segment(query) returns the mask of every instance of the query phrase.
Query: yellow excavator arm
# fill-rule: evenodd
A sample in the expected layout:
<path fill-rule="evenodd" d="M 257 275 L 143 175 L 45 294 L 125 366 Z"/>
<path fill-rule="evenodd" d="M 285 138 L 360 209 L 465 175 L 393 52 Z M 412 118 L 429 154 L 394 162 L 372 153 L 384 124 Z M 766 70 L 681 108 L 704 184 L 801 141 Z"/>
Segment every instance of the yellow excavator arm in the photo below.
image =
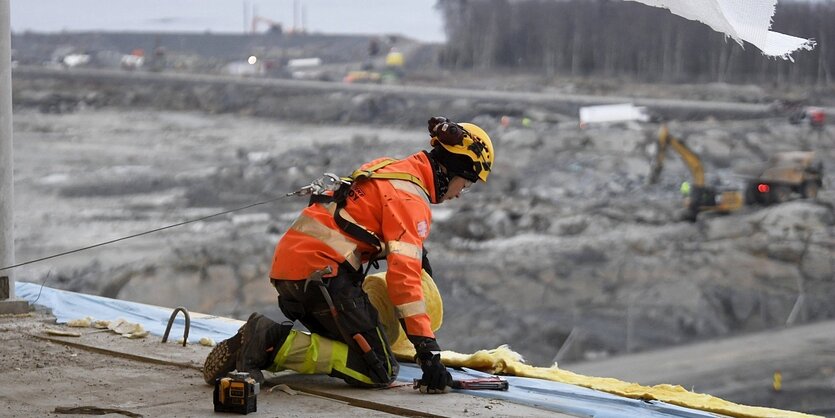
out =
<path fill-rule="evenodd" d="M 648 183 L 653 184 L 657 182 L 662 170 L 667 148 L 670 147 L 679 155 L 684 163 L 690 171 L 692 176 L 692 186 L 699 187 L 704 187 L 705 179 L 703 166 L 699 157 L 682 142 L 678 139 L 670 134 L 666 124 L 662 124 L 658 136 L 658 149 L 652 167 Z"/>
<path fill-rule="evenodd" d="M 694 222 L 700 211 L 714 211 L 722 213 L 729 213 L 742 207 L 743 201 L 741 194 L 737 191 L 724 191 L 719 194 L 712 188 L 705 185 L 705 178 L 704 169 L 700 158 L 680 140 L 670 134 L 666 124 L 662 124 L 658 136 L 658 149 L 652 167 L 649 179 L 650 184 L 656 183 L 661 173 L 667 148 L 671 147 L 680 157 L 692 174 L 692 182 L 689 194 L 685 204 L 688 210 L 684 218 Z"/>

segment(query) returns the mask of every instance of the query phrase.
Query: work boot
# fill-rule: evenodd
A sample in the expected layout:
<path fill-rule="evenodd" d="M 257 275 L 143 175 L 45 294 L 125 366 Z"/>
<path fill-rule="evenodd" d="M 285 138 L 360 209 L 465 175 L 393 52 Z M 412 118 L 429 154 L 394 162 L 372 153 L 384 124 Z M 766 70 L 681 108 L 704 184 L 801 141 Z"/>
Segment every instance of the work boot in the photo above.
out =
<path fill-rule="evenodd" d="M 241 337 L 241 345 L 238 351 L 235 366 L 238 372 L 248 372 L 252 378 L 260 383 L 264 381 L 262 370 L 267 368 L 272 364 L 279 349 L 286 339 L 292 328 L 292 323 L 279 324 L 260 314 L 254 312 L 240 331 Z"/>
<path fill-rule="evenodd" d="M 204 363 L 203 370 L 203 375 L 204 379 L 207 384 L 213 385 L 218 377 L 224 377 L 231 371 L 235 370 L 235 364 L 241 345 L 243 325 L 234 336 L 217 344 L 208 355 Z"/>

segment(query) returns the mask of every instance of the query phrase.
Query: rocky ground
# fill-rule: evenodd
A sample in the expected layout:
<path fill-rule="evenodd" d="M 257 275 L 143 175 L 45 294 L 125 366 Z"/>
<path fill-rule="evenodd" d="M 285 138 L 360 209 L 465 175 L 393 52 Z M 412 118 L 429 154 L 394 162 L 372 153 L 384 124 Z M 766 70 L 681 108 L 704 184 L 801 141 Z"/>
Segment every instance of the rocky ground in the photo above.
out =
<path fill-rule="evenodd" d="M 835 184 L 827 173 L 819 198 L 766 207 L 750 207 L 726 216 L 703 214 L 696 223 L 678 221 L 682 203 L 677 187 L 690 176 L 681 161 L 672 153 L 658 185 L 646 185 L 657 126 L 628 124 L 580 129 L 569 114 L 538 118 L 523 126 L 517 117 L 504 127 L 495 116 L 485 114 L 472 118 L 492 135 L 498 156 L 493 176 L 460 200 L 434 208 L 434 225 L 428 248 L 445 305 L 445 323 L 438 336 L 443 347 L 464 352 L 508 343 L 534 364 L 567 363 L 834 318 Z M 63 113 L 36 106 L 18 106 L 14 116 L 17 261 L 29 260 L 272 199 L 301 186 L 328 170 L 345 174 L 364 161 L 381 155 L 404 156 L 428 145 L 424 126 L 385 124 L 316 124 L 238 115 L 109 106 L 95 107 L 75 106 Z M 280 319 L 273 292 L 266 279 L 274 244 L 306 201 L 290 198 L 19 268 L 16 279 L 78 291 L 241 318 L 255 309 Z M 727 188 L 741 187 L 743 180 L 734 172 L 775 152 L 799 149 L 816 149 L 828 170 L 835 166 L 835 130 L 814 133 L 805 125 L 791 125 L 785 117 L 750 120 L 671 121 L 671 131 L 702 156 L 709 183 Z"/>

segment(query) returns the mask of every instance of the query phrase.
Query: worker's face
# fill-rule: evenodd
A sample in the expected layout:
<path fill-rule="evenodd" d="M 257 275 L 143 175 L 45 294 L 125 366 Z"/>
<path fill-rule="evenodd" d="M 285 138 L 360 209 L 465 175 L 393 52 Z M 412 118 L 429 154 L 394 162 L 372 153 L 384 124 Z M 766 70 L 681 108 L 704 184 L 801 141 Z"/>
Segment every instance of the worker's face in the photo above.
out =
<path fill-rule="evenodd" d="M 449 187 L 447 191 L 442 198 L 441 202 L 453 199 L 458 198 L 462 192 L 463 192 L 473 184 L 470 181 L 458 176 L 455 176 L 450 180 Z"/>

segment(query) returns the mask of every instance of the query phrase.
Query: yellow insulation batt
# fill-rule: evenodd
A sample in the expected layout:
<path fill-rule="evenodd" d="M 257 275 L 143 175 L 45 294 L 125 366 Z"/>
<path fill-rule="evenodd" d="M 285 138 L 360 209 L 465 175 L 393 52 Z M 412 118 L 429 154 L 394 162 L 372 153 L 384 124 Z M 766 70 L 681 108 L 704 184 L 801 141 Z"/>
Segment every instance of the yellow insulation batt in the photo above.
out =
<path fill-rule="evenodd" d="M 524 364 L 522 357 L 505 345 L 491 350 L 481 350 L 471 354 L 463 354 L 450 351 L 443 351 L 441 357 L 445 365 L 455 367 L 465 367 L 490 373 L 542 379 L 580 386 L 626 397 L 645 400 L 657 400 L 684 407 L 736 417 L 766 418 L 813 417 L 807 414 L 770 408 L 741 405 L 709 395 L 690 392 L 678 385 L 660 384 L 651 387 L 610 378 L 594 377 L 586 376 L 560 369 L 555 365 L 551 367 L 536 367 Z M 388 338 L 397 357 L 402 360 L 412 361 L 415 353 L 399 323 L 394 308 L 386 294 L 385 272 L 367 276 L 363 284 L 363 289 L 367 292 L 372 303 L 378 310 Z M 442 323 L 443 311 L 442 299 L 434 282 L 424 271 L 422 277 L 424 295 L 433 330 L 439 329 Z"/>

